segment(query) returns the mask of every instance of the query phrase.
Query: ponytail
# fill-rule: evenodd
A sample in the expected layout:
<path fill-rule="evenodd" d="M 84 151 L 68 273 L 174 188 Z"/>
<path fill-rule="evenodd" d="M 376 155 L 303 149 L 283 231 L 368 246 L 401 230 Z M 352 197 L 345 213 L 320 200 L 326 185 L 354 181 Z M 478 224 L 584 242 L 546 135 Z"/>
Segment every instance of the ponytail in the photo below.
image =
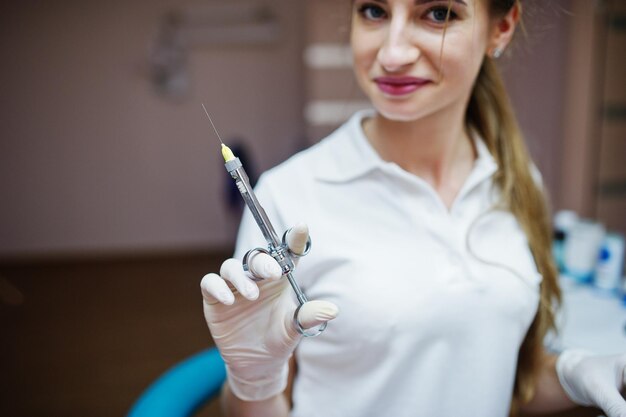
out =
<path fill-rule="evenodd" d="M 536 315 L 526 335 L 519 352 L 511 415 L 516 415 L 520 406 L 530 401 L 534 395 L 542 361 L 544 337 L 549 330 L 555 328 L 555 309 L 561 298 L 557 278 L 557 273 L 551 254 L 551 225 L 545 196 L 540 184 L 534 179 L 531 170 L 531 161 L 498 70 L 492 59 L 485 58 L 473 89 L 466 115 L 467 127 L 481 136 L 499 166 L 494 179 L 501 193 L 503 207 L 513 213 L 525 233 L 538 270 L 543 277 L 540 287 L 540 304 Z"/>

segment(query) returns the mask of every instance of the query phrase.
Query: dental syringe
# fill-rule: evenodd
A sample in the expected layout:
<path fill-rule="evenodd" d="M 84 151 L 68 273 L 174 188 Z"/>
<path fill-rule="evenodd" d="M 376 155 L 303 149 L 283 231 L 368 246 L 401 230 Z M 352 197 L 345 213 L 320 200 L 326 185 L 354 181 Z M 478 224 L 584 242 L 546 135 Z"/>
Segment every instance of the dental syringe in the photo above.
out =
<path fill-rule="evenodd" d="M 298 319 L 298 314 L 301 308 L 308 300 L 296 281 L 293 275 L 296 266 L 295 259 L 305 255 L 310 251 L 311 245 L 310 237 L 308 238 L 303 253 L 297 254 L 291 251 L 286 241 L 289 230 L 286 231 L 280 240 L 266 213 L 256 197 L 240 159 L 235 156 L 230 148 L 224 144 L 205 107 L 202 106 L 213 128 L 221 143 L 221 150 L 225 163 L 225 168 L 234 180 L 238 189 L 261 231 L 268 245 L 267 249 L 263 248 L 252 249 L 245 254 L 242 261 L 245 272 L 250 272 L 249 261 L 254 253 L 265 253 L 273 257 L 281 267 L 283 277 L 286 277 L 296 295 L 298 306 L 293 316 L 294 323 L 299 333 L 306 337 L 313 337 L 322 333 L 327 325 L 327 321 L 312 329 L 304 329 Z M 253 277 L 252 280 L 260 280 Z"/>

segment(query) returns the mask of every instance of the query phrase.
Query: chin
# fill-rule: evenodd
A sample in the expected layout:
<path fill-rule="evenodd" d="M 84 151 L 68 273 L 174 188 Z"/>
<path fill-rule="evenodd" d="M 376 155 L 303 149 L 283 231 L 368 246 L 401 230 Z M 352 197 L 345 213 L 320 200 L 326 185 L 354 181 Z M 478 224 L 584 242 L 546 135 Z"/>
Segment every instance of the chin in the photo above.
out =
<path fill-rule="evenodd" d="M 424 115 L 414 109 L 408 109 L 400 107 L 380 105 L 373 103 L 374 107 L 379 114 L 386 119 L 391 121 L 400 122 L 409 122 L 416 121 Z"/>

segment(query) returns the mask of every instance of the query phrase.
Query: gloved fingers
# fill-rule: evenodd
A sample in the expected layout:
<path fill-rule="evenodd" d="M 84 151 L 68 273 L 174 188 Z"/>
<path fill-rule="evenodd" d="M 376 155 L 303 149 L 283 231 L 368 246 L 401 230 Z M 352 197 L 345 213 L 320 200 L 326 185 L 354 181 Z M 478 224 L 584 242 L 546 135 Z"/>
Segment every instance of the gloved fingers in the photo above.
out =
<path fill-rule="evenodd" d="M 314 300 L 304 303 L 298 312 L 298 320 L 301 326 L 305 329 L 310 329 L 328 321 L 332 320 L 337 317 L 339 310 L 335 304 L 328 301 L 318 300 Z"/>
<path fill-rule="evenodd" d="M 269 255 L 263 252 L 255 251 L 248 260 L 248 266 L 251 274 L 258 279 L 277 280 L 282 277 L 282 269 L 275 259 L 274 259 Z"/>
<path fill-rule="evenodd" d="M 337 317 L 339 311 L 337 306 L 333 303 L 321 300 L 314 300 L 304 303 L 299 310 L 297 319 L 303 329 L 308 330 L 320 325 Z M 283 346 L 283 350 L 288 350 L 290 346 L 296 344 L 302 336 L 294 322 L 294 317 L 295 309 L 290 309 L 291 313 L 284 316 L 284 333 L 287 343 Z M 273 346 L 278 351 L 282 350 L 277 346 Z"/>
<path fill-rule="evenodd" d="M 220 303 L 227 305 L 232 305 L 234 302 L 234 296 L 227 284 L 220 276 L 214 273 L 206 274 L 201 281 L 201 290 L 205 303 L 210 305 Z"/>
<path fill-rule="evenodd" d="M 598 399 L 598 406 L 606 413 L 607 417 L 626 417 L 626 402 L 621 394 L 615 389 L 611 389 L 601 393 L 597 393 L 602 397 Z"/>
<path fill-rule="evenodd" d="M 289 248 L 294 254 L 299 255 L 304 254 L 309 237 L 309 231 L 308 226 L 304 223 L 299 223 L 292 227 L 289 231 L 286 236 L 286 241 Z"/>
<path fill-rule="evenodd" d="M 272 313 L 271 321 L 278 324 L 282 319 L 283 326 L 272 326 L 268 329 L 266 334 L 265 345 L 269 351 L 278 356 L 289 356 L 302 337 L 298 330 L 294 320 L 294 314 L 297 307 L 290 292 L 284 292 L 281 296 L 280 300 L 274 307 Z M 336 305 L 327 301 L 315 301 L 306 302 L 299 310 L 298 317 L 301 326 L 306 330 L 313 328 L 327 321 L 334 319 L 338 314 L 338 309 Z"/>
<path fill-rule="evenodd" d="M 259 289 L 255 282 L 249 277 L 243 269 L 241 261 L 231 258 L 222 263 L 220 270 L 220 274 L 223 279 L 231 283 L 238 292 L 245 298 L 249 300 L 256 300 L 259 295 Z"/>

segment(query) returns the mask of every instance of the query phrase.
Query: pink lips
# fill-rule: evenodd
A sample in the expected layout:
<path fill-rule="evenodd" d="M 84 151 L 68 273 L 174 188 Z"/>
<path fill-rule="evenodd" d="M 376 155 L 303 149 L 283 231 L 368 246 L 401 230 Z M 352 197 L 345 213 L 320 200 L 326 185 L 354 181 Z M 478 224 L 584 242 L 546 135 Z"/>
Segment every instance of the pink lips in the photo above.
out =
<path fill-rule="evenodd" d="M 374 78 L 374 81 L 383 93 L 394 96 L 402 96 L 413 92 L 430 82 L 429 80 L 415 77 L 405 76 L 385 76 Z"/>

